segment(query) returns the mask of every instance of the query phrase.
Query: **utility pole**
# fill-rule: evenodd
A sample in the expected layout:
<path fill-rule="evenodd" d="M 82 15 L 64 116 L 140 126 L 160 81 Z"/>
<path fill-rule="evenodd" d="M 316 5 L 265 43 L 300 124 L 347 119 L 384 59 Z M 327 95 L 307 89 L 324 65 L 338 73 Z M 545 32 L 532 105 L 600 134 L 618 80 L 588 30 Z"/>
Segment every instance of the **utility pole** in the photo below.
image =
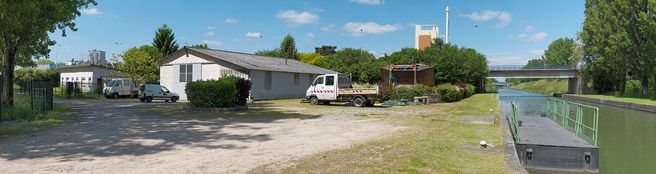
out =
<path fill-rule="evenodd" d="M 445 43 L 448 44 L 449 42 L 449 8 L 450 7 L 446 6 L 446 30 Z"/>

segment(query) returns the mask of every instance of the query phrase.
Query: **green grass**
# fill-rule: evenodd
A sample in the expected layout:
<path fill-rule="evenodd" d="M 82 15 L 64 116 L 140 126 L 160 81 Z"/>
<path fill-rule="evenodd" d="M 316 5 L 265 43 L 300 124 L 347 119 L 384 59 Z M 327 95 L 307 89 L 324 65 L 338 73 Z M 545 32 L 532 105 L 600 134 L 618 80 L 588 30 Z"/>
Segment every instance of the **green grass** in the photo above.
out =
<path fill-rule="evenodd" d="M 103 96 L 98 94 L 88 93 L 83 93 L 79 96 L 73 96 L 70 98 L 68 98 L 66 94 L 63 92 L 62 91 L 61 87 L 54 87 L 53 90 L 53 94 L 55 98 L 62 99 L 83 99 L 102 100 L 107 98 Z"/>
<path fill-rule="evenodd" d="M 567 93 L 568 91 L 568 79 L 543 79 L 539 80 L 530 82 L 522 83 L 511 87 L 511 89 L 523 90 L 528 91 L 545 94 L 551 95 L 553 93 Z"/>
<path fill-rule="evenodd" d="M 59 104 L 55 104 L 53 110 L 49 111 L 45 113 L 30 113 L 36 115 L 37 119 L 32 121 L 27 121 L 23 119 L 19 119 L 14 121 L 6 121 L 0 122 L 0 140 L 21 135 L 30 134 L 35 132 L 44 130 L 63 125 L 67 123 L 71 122 L 71 118 L 64 115 L 70 112 L 69 108 Z M 28 111 L 16 111 L 21 109 L 17 101 L 16 106 L 15 112 L 28 113 Z"/>
<path fill-rule="evenodd" d="M 473 152 L 462 149 L 462 145 L 472 145 L 477 146 L 479 141 L 484 140 L 502 149 L 501 125 L 470 125 L 462 124 L 460 120 L 465 116 L 491 116 L 500 117 L 497 94 L 479 94 L 455 103 L 445 103 L 429 105 L 403 106 L 384 108 L 393 113 L 404 112 L 408 114 L 384 114 L 374 115 L 372 119 L 380 119 L 401 124 L 407 127 L 388 137 L 344 149 L 333 150 L 312 155 L 293 161 L 283 169 L 279 169 L 279 164 L 268 164 L 254 169 L 251 173 L 509 173 L 502 152 Z M 305 107 L 295 103 L 284 103 L 283 106 L 292 107 Z M 314 110 L 326 107 L 341 107 L 339 106 L 312 106 L 303 104 L 308 107 L 319 107 Z M 357 113 L 356 117 L 370 117 L 371 115 Z M 420 112 L 408 112 L 406 111 L 422 111 Z"/>
<path fill-rule="evenodd" d="M 632 103 L 643 104 L 648 105 L 652 105 L 656 106 L 656 100 L 650 99 L 650 98 L 630 97 L 619 96 L 609 95 L 576 95 L 579 96 L 593 98 L 607 100 L 618 101 Z"/>

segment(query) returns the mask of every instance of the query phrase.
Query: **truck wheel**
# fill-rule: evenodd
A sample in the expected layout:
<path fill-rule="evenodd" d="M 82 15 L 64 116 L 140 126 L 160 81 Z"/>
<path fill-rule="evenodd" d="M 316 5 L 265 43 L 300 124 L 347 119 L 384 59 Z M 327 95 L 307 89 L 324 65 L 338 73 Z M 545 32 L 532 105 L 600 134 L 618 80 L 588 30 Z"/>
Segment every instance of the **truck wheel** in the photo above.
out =
<path fill-rule="evenodd" d="M 363 107 L 365 106 L 365 102 L 363 98 L 359 97 L 358 97 L 354 99 L 353 102 L 356 107 Z"/>
<path fill-rule="evenodd" d="M 175 103 L 177 99 L 176 97 L 172 97 L 171 99 L 172 100 L 170 101 Z"/>
<path fill-rule="evenodd" d="M 146 97 L 146 102 L 151 103 L 153 99 L 152 97 Z"/>
<path fill-rule="evenodd" d="M 319 103 L 319 101 L 317 97 L 311 97 L 310 100 L 310 104 L 314 105 L 318 105 Z"/>
<path fill-rule="evenodd" d="M 119 95 L 116 93 L 115 92 L 112 96 L 113 99 L 118 99 Z"/>

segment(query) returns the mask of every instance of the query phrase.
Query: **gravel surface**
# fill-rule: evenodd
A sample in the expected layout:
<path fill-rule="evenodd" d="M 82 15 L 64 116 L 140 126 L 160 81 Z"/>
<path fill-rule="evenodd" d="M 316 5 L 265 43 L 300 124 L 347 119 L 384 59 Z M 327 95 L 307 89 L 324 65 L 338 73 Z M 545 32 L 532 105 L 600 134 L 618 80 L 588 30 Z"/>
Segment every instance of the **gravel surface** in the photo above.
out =
<path fill-rule="evenodd" d="M 386 113 L 385 109 L 377 108 L 360 109 L 352 107 L 337 106 L 333 109 L 321 109 L 313 116 L 302 111 L 307 108 L 281 107 L 284 112 L 277 113 L 303 117 L 241 117 L 219 118 L 173 117 L 146 111 L 153 108 L 181 108 L 181 104 L 165 103 L 140 103 L 136 100 L 125 99 L 121 100 L 106 100 L 56 101 L 71 107 L 79 112 L 79 122 L 28 136 L 17 137 L 0 142 L 0 173 L 242 173 L 263 164 L 284 162 L 322 151 L 338 148 L 344 148 L 388 135 L 402 128 L 398 125 L 383 121 L 356 119 L 354 115 L 365 113 Z"/>

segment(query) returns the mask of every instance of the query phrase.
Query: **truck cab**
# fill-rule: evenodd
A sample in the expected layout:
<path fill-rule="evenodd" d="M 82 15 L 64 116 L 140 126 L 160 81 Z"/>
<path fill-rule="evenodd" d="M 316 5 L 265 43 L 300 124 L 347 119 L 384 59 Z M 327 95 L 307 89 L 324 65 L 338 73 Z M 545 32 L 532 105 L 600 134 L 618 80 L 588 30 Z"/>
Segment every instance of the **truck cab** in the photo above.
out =
<path fill-rule="evenodd" d="M 306 90 L 306 99 L 312 104 L 328 104 L 331 102 L 352 102 L 356 106 L 360 107 L 365 106 L 373 106 L 374 102 L 378 97 L 378 88 L 353 88 L 350 77 L 342 74 L 326 74 L 317 76 L 311 86 Z"/>
<path fill-rule="evenodd" d="M 115 99 L 121 96 L 126 96 L 135 97 L 137 96 L 137 92 L 136 85 L 131 78 L 116 78 L 111 80 L 110 80 L 106 83 L 106 87 L 103 90 L 103 95 L 108 98 L 113 98 Z"/>

